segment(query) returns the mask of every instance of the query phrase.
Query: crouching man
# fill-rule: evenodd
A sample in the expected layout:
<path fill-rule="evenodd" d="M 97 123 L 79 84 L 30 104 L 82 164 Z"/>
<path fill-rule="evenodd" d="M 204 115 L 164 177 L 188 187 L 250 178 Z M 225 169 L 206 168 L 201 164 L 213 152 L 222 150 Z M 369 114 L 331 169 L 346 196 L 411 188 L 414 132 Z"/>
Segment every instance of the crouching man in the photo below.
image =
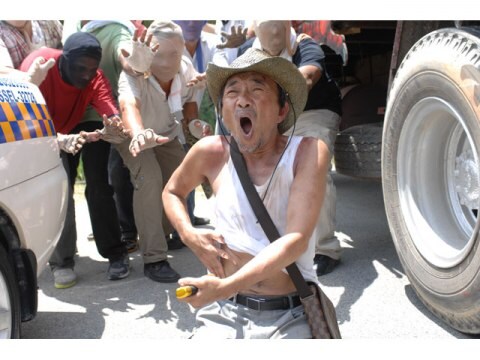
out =
<path fill-rule="evenodd" d="M 314 232 L 324 195 L 329 159 L 328 149 L 323 141 L 313 138 L 281 135 L 284 131 L 292 126 L 304 107 L 308 94 L 306 82 L 296 67 L 287 60 L 269 55 L 261 50 L 251 49 L 227 67 L 220 67 L 210 63 L 207 70 L 207 84 L 210 95 L 231 136 L 218 135 L 204 138 L 193 146 L 164 189 L 163 198 L 167 215 L 185 243 L 207 268 L 210 276 L 183 278 L 178 281 L 180 285 L 194 285 L 198 290 L 195 294 L 182 300 L 199 309 L 193 337 L 244 338 L 312 338 L 296 289 L 285 268 L 295 261 L 307 281 L 318 281 L 313 265 L 315 243 Z M 249 175 L 281 235 L 279 239 L 270 243 L 253 213 L 230 157 L 231 143 L 234 138 L 244 158 Z M 190 191 L 206 180 L 211 183 L 215 197 L 215 230 L 199 229 L 192 226 L 187 213 L 186 199 Z"/>

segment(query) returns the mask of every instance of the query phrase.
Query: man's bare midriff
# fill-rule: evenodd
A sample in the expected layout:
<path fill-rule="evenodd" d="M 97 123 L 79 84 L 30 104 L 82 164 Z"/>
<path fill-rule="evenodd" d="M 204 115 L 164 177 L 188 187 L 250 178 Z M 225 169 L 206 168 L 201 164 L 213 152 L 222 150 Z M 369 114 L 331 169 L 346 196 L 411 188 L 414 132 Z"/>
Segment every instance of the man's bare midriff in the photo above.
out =
<path fill-rule="evenodd" d="M 267 279 L 261 281 L 246 289 L 240 290 L 239 293 L 247 295 L 286 295 L 296 291 L 296 289 L 288 273 L 279 270 Z M 247 253 L 230 250 L 238 257 L 235 264 L 230 260 L 222 259 L 223 263 L 223 266 L 226 276 L 230 276 L 240 269 L 245 264 L 253 258 L 253 256 Z"/>

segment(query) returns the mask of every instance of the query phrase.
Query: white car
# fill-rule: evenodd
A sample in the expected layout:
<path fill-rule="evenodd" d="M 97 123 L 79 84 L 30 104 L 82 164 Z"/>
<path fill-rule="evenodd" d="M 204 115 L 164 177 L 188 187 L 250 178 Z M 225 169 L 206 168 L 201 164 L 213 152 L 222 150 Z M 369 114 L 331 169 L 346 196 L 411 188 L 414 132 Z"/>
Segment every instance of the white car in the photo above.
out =
<path fill-rule="evenodd" d="M 68 183 L 67 176 L 61 160 L 54 127 L 43 97 L 36 85 L 7 78 L 0 78 L 0 338 L 19 338 L 21 322 L 33 319 L 37 311 L 37 278 L 46 267 L 49 259 L 59 239 L 65 219 Z"/>

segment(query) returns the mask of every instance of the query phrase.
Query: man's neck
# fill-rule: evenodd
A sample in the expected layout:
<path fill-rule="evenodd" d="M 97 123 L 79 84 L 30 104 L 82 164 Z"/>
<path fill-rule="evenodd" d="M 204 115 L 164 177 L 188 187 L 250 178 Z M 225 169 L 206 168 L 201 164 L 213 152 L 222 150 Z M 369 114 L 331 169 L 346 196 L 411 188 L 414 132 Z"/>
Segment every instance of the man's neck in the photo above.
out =
<path fill-rule="evenodd" d="M 156 80 L 164 92 L 165 92 L 167 99 L 170 93 L 171 89 L 171 88 L 173 81 L 173 79 L 169 80 L 170 81 L 164 82 L 159 80 L 154 76 Z"/>
<path fill-rule="evenodd" d="M 19 31 L 26 37 L 29 42 L 32 42 L 33 40 L 33 34 L 32 21 L 26 21 L 24 25 L 20 27 L 14 27 Z"/>
<path fill-rule="evenodd" d="M 195 54 L 196 49 L 199 41 L 201 41 L 198 38 L 197 40 L 185 42 L 185 46 L 187 50 L 191 56 L 193 58 Z"/>
<path fill-rule="evenodd" d="M 280 135 L 273 140 L 256 151 L 251 153 L 246 152 L 242 152 L 244 157 L 249 174 L 254 184 L 259 185 L 264 184 L 271 175 L 286 145 L 286 139 Z"/>
<path fill-rule="evenodd" d="M 273 138 L 267 143 L 265 143 L 260 147 L 254 151 L 251 152 L 247 151 L 242 151 L 243 156 L 247 162 L 258 163 L 268 162 L 273 157 L 275 157 L 280 154 L 283 150 L 286 142 L 282 135 L 278 135 Z"/>

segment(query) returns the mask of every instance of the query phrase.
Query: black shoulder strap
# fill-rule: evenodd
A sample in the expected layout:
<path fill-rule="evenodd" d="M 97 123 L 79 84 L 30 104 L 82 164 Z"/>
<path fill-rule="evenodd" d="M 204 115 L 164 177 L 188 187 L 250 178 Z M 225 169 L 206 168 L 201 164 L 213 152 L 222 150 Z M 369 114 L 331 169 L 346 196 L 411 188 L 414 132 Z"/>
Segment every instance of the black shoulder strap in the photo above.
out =
<path fill-rule="evenodd" d="M 233 137 L 231 137 L 230 154 L 235 168 L 251 206 L 262 228 L 269 239 L 271 243 L 280 237 L 279 233 L 252 182 L 248 174 L 245 162 L 242 155 L 239 150 L 238 146 Z M 311 295 L 312 293 L 296 264 L 293 263 L 286 267 L 287 271 L 294 283 L 301 298 Z"/>

